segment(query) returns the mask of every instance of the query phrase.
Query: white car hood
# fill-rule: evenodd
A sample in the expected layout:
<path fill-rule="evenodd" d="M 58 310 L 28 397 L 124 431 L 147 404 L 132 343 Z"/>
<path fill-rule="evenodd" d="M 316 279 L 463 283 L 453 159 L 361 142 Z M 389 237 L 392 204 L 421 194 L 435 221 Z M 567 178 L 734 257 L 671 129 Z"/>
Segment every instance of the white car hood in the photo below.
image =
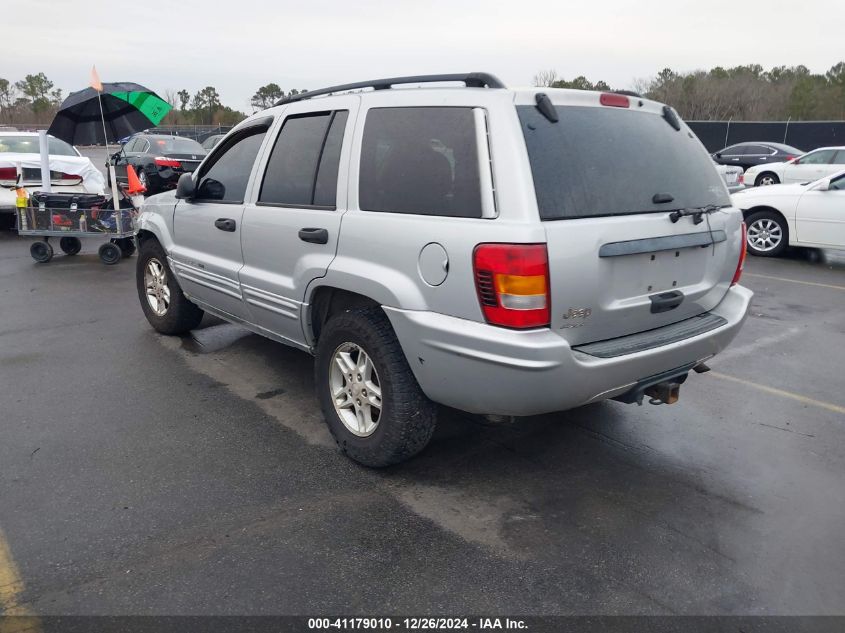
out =
<path fill-rule="evenodd" d="M 50 155 L 49 160 L 50 170 L 79 176 L 83 178 L 82 185 L 87 193 L 103 194 L 105 189 L 105 179 L 101 171 L 97 169 L 89 158 L 85 157 Z M 0 167 L 16 167 L 19 163 L 22 168 L 28 168 L 41 169 L 41 159 L 39 154 L 27 153 L 1 153 L 0 158 Z"/>

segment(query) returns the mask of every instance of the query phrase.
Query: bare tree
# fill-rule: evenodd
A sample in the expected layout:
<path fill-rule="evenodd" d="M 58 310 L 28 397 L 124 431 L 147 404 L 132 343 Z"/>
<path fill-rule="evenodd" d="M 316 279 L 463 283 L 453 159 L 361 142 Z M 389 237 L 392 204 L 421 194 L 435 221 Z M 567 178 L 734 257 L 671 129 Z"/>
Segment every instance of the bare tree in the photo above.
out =
<path fill-rule="evenodd" d="M 557 71 L 553 69 L 550 70 L 540 71 L 533 77 L 533 85 L 537 87 L 552 87 L 559 79 Z"/>

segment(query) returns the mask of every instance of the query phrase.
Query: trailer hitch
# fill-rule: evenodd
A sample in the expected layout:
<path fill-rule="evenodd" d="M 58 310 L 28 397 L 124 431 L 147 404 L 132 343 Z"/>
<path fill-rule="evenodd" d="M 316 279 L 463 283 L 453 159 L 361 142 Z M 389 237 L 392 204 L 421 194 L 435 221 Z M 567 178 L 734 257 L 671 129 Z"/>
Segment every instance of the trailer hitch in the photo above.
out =
<path fill-rule="evenodd" d="M 649 397 L 649 403 L 653 405 L 668 404 L 675 404 L 679 399 L 680 382 L 665 381 L 654 384 L 648 387 L 644 390 L 644 394 Z"/>

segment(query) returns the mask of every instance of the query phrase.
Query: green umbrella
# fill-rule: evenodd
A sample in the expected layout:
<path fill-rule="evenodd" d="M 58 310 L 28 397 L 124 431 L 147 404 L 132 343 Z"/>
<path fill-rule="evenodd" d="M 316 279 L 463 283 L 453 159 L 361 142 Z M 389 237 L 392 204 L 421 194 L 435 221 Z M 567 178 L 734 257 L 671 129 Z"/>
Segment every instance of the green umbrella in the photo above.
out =
<path fill-rule="evenodd" d="M 147 91 L 117 91 L 109 93 L 112 96 L 125 101 L 132 105 L 147 117 L 154 125 L 158 125 L 161 121 L 171 109 L 171 105 L 159 97 L 154 93 Z"/>
<path fill-rule="evenodd" d="M 103 82 L 101 92 L 92 87 L 71 94 L 62 103 L 49 129 L 49 134 L 75 145 L 101 144 L 115 141 L 159 124 L 172 107 L 152 91 L 139 84 L 127 82 L 111 83 Z"/>

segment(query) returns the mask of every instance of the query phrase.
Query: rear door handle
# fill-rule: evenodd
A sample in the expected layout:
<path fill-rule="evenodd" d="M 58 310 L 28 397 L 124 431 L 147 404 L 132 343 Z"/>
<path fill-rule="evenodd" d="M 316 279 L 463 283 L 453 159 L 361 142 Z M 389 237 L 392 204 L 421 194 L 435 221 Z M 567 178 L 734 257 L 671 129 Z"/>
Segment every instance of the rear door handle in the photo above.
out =
<path fill-rule="evenodd" d="M 223 231 L 230 232 L 234 232 L 236 229 L 236 224 L 235 220 L 226 218 L 217 219 L 214 223 L 215 227 Z"/>
<path fill-rule="evenodd" d="M 327 230 L 323 228 L 304 228 L 299 230 L 298 235 L 300 240 L 311 243 L 320 244 L 327 244 L 328 242 L 329 235 Z"/>

